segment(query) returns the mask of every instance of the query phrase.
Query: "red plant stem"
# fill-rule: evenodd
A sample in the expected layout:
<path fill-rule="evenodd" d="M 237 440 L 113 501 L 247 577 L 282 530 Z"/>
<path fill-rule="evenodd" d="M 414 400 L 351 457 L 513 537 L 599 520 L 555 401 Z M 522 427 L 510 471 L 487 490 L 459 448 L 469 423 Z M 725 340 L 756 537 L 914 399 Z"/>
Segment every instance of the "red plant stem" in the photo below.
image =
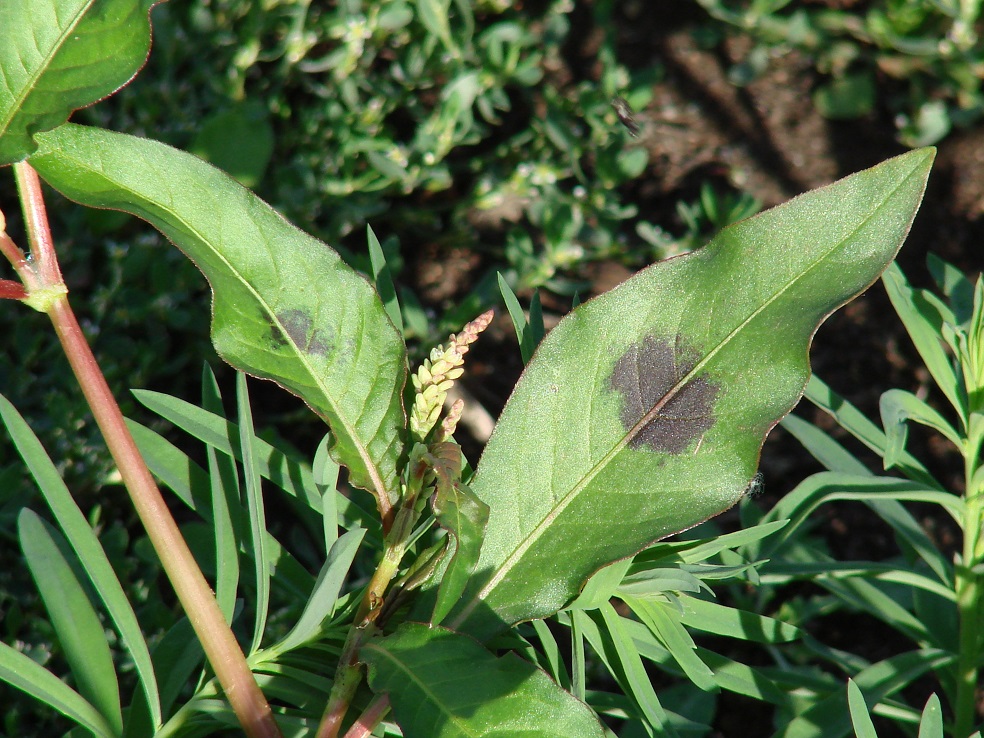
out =
<path fill-rule="evenodd" d="M 125 424 L 123 416 L 87 343 L 65 294 L 53 298 L 47 311 L 73 371 L 120 472 L 135 508 L 222 687 L 246 734 L 252 738 L 282 738 L 271 711 L 250 670 L 244 656 L 191 552 L 187 546 Z M 52 262 L 40 272 L 44 276 L 57 275 L 59 282 L 43 284 L 47 288 L 61 284 L 37 175 L 28 164 L 15 165 L 29 227 L 32 249 L 38 259 Z"/>
<path fill-rule="evenodd" d="M 388 696 L 384 695 L 380 695 L 374 698 L 374 699 L 345 734 L 343 738 L 367 738 L 372 732 L 389 710 L 390 706 Z"/>
<path fill-rule="evenodd" d="M 361 680 L 362 670 L 358 658 L 360 647 L 376 633 L 375 618 L 381 610 L 387 588 L 397 573 L 406 548 L 406 542 L 417 516 L 413 509 L 412 499 L 400 508 L 395 518 L 394 524 L 385 541 L 383 557 L 364 593 L 341 653 L 335 678 L 322 720 L 316 733 L 316 738 L 337 738 L 346 712 Z"/>
<path fill-rule="evenodd" d="M 31 263 L 27 259 L 24 253 L 14 242 L 4 230 L 0 229 L 0 252 L 14 267 L 27 290 L 22 288 L 23 295 L 13 298 L 20 299 L 26 296 L 27 291 L 40 288 L 40 283 Z M 13 294 L 12 288 L 7 288 Z M 5 283 L 10 280 L 1 280 Z"/>
<path fill-rule="evenodd" d="M 49 226 L 39 178 L 35 170 L 25 162 L 15 165 L 15 171 L 22 200 L 31 253 L 35 263 L 41 283 L 46 286 L 55 286 L 64 284 L 54 247 Z"/>

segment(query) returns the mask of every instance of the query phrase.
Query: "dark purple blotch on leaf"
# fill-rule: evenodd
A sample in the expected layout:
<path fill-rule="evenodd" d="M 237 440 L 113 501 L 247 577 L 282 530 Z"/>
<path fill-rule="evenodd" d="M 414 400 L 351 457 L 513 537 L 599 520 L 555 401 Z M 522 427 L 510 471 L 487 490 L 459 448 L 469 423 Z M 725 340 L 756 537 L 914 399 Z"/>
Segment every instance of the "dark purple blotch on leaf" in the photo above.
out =
<path fill-rule="evenodd" d="M 313 327 L 313 321 L 309 314 L 301 310 L 291 309 L 276 314 L 276 323 L 271 327 L 274 346 L 280 348 L 290 343 L 306 353 L 322 356 L 328 355 L 333 348 L 331 338 L 321 329 Z"/>
<path fill-rule="evenodd" d="M 664 339 L 647 336 L 641 344 L 632 344 L 616 362 L 609 380 L 609 388 L 622 394 L 623 401 L 620 418 L 625 430 L 633 434 L 629 446 L 637 450 L 647 447 L 654 451 L 671 454 L 681 454 L 715 424 L 712 409 L 720 386 L 710 380 L 706 373 L 699 374 L 678 387 L 679 381 L 691 372 L 698 359 L 697 354 L 684 346 L 681 337 L 677 335 L 674 346 Z"/>

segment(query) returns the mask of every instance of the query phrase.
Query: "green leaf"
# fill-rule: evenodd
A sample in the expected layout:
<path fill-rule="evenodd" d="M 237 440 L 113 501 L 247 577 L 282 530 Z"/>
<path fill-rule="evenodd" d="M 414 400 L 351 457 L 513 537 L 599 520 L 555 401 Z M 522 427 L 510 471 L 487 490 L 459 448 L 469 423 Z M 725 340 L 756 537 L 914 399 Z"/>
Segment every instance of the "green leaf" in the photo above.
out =
<path fill-rule="evenodd" d="M 953 655 L 936 649 L 921 649 L 896 655 L 871 665 L 854 675 L 853 679 L 869 704 L 874 705 L 911 684 L 924 674 L 953 662 Z M 839 687 L 827 697 L 818 700 L 775 733 L 773 738 L 837 738 L 849 734 L 850 728 L 846 691 Z"/>
<path fill-rule="evenodd" d="M 208 461 L 212 522 L 214 532 L 216 571 L 215 593 L 217 602 L 228 624 L 232 624 L 240 576 L 238 552 L 242 525 L 240 519 L 241 501 L 237 468 L 232 458 L 218 452 L 213 446 L 206 446 L 206 453 Z M 222 412 L 223 408 L 220 389 L 210 367 L 206 364 L 203 370 L 202 408 L 214 412 Z"/>
<path fill-rule="evenodd" d="M 803 445 L 806 450 L 828 470 L 858 476 L 873 474 L 867 467 L 839 443 L 828 434 L 815 425 L 791 413 L 782 419 L 781 424 L 787 431 Z"/>
<path fill-rule="evenodd" d="M 585 705 L 563 690 L 542 671 L 510 652 L 499 659 L 469 637 L 440 628 L 410 623 L 402 625 L 393 635 L 369 643 L 360 650 L 360 657 L 369 665 L 368 682 L 375 693 L 388 693 L 396 720 L 407 738 L 511 738 L 522 735 L 550 738 L 602 737 L 604 733 L 594 713 Z"/>
<path fill-rule="evenodd" d="M 269 608 L 271 570 L 266 555 L 265 539 L 267 534 L 264 502 L 261 490 L 260 472 L 253 456 L 255 441 L 246 377 L 237 372 L 236 383 L 239 426 L 239 445 L 241 450 L 248 516 L 250 540 L 249 546 L 254 564 L 255 584 L 255 612 L 253 633 L 248 655 L 255 653 L 260 646 L 265 629 Z"/>
<path fill-rule="evenodd" d="M 965 424 L 968 416 L 967 398 L 961 383 L 946 352 L 943 336 L 943 327 L 953 315 L 946 315 L 948 309 L 941 305 L 936 297 L 927 291 L 913 289 L 898 266 L 894 265 L 885 271 L 883 282 L 893 305 L 922 359 L 937 385 L 946 396 Z"/>
<path fill-rule="evenodd" d="M 754 476 L 765 435 L 797 402 L 809 377 L 808 347 L 821 320 L 875 281 L 903 242 L 922 196 L 934 152 L 923 150 L 909 153 L 729 227 L 703 249 L 652 266 L 606 294 L 575 309 L 543 340 L 502 414 L 471 482 L 476 495 L 492 509 L 476 577 L 449 623 L 484 638 L 509 624 L 553 613 L 572 598 L 589 575 L 605 564 L 639 551 L 653 541 L 692 526 L 730 507 L 744 494 Z"/>
<path fill-rule="evenodd" d="M 847 691 L 849 708 L 852 722 L 857 738 L 877 738 L 877 734 L 868 712 L 868 708 L 863 695 L 853 680 L 848 680 Z"/>
<path fill-rule="evenodd" d="M 705 632 L 755 642 L 772 644 L 788 642 L 800 638 L 802 633 L 796 626 L 768 617 L 688 596 L 680 598 L 684 609 L 681 615 L 681 623 Z"/>
<path fill-rule="evenodd" d="M 116 736 L 122 734 L 122 715 L 120 705 L 119 688 L 112 656 L 101 622 L 60 548 L 68 545 L 55 530 L 29 509 L 23 508 L 18 518 L 18 534 L 27 564 L 35 581 L 54 629 L 81 694 L 100 711 Z"/>
<path fill-rule="evenodd" d="M 943 716 L 939 698 L 934 692 L 927 701 L 920 719 L 918 738 L 944 738 Z"/>
<path fill-rule="evenodd" d="M 220 356 L 248 374 L 272 380 L 304 399 L 331 427 L 336 441 L 333 457 L 349 468 L 352 483 L 376 493 L 381 510 L 395 503 L 399 490 L 397 472 L 402 447 L 399 436 L 406 422 L 401 400 L 406 371 L 405 347 L 374 289 L 330 248 L 286 222 L 279 214 L 222 172 L 195 157 L 149 140 L 69 124 L 37 137 L 42 149 L 30 161 L 45 179 L 67 196 L 89 206 L 125 210 L 149 221 L 177 245 L 201 268 L 213 290 L 212 339 Z"/>
<path fill-rule="evenodd" d="M 489 508 L 475 496 L 468 486 L 460 482 L 462 462 L 461 447 L 451 442 L 435 444 L 432 450 L 432 468 L 436 476 L 436 489 L 432 501 L 432 507 L 437 523 L 448 532 L 450 558 L 440 584 L 430 623 L 439 624 L 459 600 L 475 567 L 489 515 Z"/>
<path fill-rule="evenodd" d="M 276 645 L 275 650 L 280 653 L 286 652 L 304 643 L 314 635 L 321 624 L 332 613 L 342 587 L 365 533 L 363 529 L 353 529 L 337 539 L 331 547 L 311 594 L 298 621 L 284 639 Z"/>
<path fill-rule="evenodd" d="M 75 722 L 91 731 L 96 738 L 108 738 L 115 735 L 103 716 L 90 704 L 61 680 L 27 656 L 4 643 L 0 642 L 0 679 L 36 699 L 50 706 Z"/>
<path fill-rule="evenodd" d="M 127 425 L 151 471 L 191 509 L 200 515 L 206 522 L 215 526 L 212 506 L 208 496 L 210 482 L 208 474 L 175 447 L 153 431 L 132 421 L 127 421 Z M 280 542 L 267 532 L 264 548 L 268 560 L 274 568 L 274 581 L 283 590 L 297 597 L 306 596 L 315 580 Z M 241 519 L 246 515 L 243 507 L 237 503 L 237 509 L 232 514 L 234 520 Z M 253 552 L 246 550 L 248 556 Z"/>
<path fill-rule="evenodd" d="M 126 84 L 145 63 L 150 47 L 149 10 L 156 0 L 3 0 L 0 4 L 0 166 L 24 159 L 36 149 L 32 135 L 63 124 L 75 109 L 87 106 L 109 95 Z"/>
<path fill-rule="evenodd" d="M 814 374 L 807 384 L 804 396 L 818 407 L 827 413 L 843 428 L 884 459 L 889 443 L 884 434 L 877 426 L 853 405 L 834 391 Z M 945 488 L 936 481 L 922 463 L 903 449 L 896 463 L 899 470 L 910 478 L 923 484 L 941 490 Z M 825 458 L 817 458 L 826 463 Z M 812 450 L 811 446 L 807 446 L 808 450 Z M 847 470 L 838 468 L 837 471 Z"/>
<path fill-rule="evenodd" d="M 234 444 L 229 440 L 238 437 L 238 427 L 220 415 L 209 412 L 191 403 L 165 394 L 143 390 L 133 390 L 134 397 L 146 407 L 203 442 L 241 461 L 241 452 L 238 443 Z M 324 506 L 322 494 L 308 465 L 292 457 L 285 452 L 258 438 L 254 438 L 254 457 L 259 464 L 261 475 L 284 491 L 309 505 L 313 510 L 322 511 Z M 344 494 L 335 490 L 335 502 L 340 514 L 339 520 L 346 527 L 365 527 L 381 539 L 379 522 L 377 517 Z M 169 470 L 166 464 L 153 471 L 163 478 Z M 189 497 L 184 502 L 197 511 L 201 506 Z M 137 424 L 128 421 L 132 431 Z M 183 482 L 184 474 L 174 480 Z"/>
<path fill-rule="evenodd" d="M 154 669 L 162 676 L 160 687 L 161 708 L 166 716 L 171 714 L 171 709 L 186 689 L 193 673 L 204 662 L 204 652 L 187 617 L 182 617 L 165 634 L 158 643 L 153 652 Z M 128 716 L 124 733 L 124 738 L 141 738 L 154 734 L 144 701 L 138 701 Z"/>
<path fill-rule="evenodd" d="M 154 727 L 161 725 L 161 709 L 157 682 L 148 646 L 135 613 L 98 539 L 39 441 L 21 416 L 5 397 L 0 396 L 0 415 L 19 453 L 26 463 L 54 517 L 76 554 L 120 635 L 121 640 L 132 658 L 144 695 L 150 706 Z"/>
<path fill-rule="evenodd" d="M 625 603 L 672 655 L 674 659 L 686 675 L 689 681 L 702 690 L 709 691 L 716 689 L 713 674 L 695 653 L 696 645 L 681 621 L 681 613 L 676 610 L 665 602 L 632 597 L 622 597 Z"/>
<path fill-rule="evenodd" d="M 393 280 L 392 272 L 387 264 L 385 255 L 377 237 L 371 228 L 367 226 L 367 238 L 368 248 L 375 287 L 385 307 L 386 313 L 398 330 L 402 333 L 404 329 L 401 310 Z"/>
<path fill-rule="evenodd" d="M 665 730 L 669 736 L 674 734 L 667 726 L 668 717 L 659 700 L 633 639 L 623 625 L 631 621 L 618 615 L 613 606 L 608 602 L 592 614 L 596 623 L 600 614 L 602 621 L 599 625 L 611 647 L 610 658 L 617 662 L 621 685 L 626 694 L 632 698 L 641 714 L 645 717 L 648 723 L 659 730 Z"/>
<path fill-rule="evenodd" d="M 538 342 L 517 298 L 505 279 L 500 272 L 498 276 L 499 290 L 512 322 L 519 342 L 522 361 L 524 365 L 528 363 L 534 352 Z"/>

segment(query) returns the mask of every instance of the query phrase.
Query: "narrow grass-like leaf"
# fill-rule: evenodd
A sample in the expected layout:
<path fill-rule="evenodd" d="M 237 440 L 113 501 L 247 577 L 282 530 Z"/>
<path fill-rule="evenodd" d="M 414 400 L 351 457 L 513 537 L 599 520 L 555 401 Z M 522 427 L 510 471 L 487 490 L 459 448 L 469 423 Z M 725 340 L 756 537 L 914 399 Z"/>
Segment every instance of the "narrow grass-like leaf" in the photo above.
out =
<path fill-rule="evenodd" d="M 523 734 L 541 738 L 601 738 L 605 733 L 592 711 L 558 686 L 542 671 L 511 653 L 498 658 L 470 638 L 441 628 L 408 623 L 400 627 L 393 635 L 369 642 L 359 653 L 369 666 L 369 683 L 374 692 L 389 694 L 395 717 L 407 738 L 512 738 Z"/>
<path fill-rule="evenodd" d="M 212 523 L 212 508 L 209 496 L 210 481 L 206 472 L 183 453 L 155 432 L 129 419 L 127 424 L 150 470 L 185 504 L 203 518 L 206 523 Z M 277 585 L 294 596 L 303 597 L 310 591 L 314 579 L 300 563 L 268 532 L 265 541 L 265 549 L 268 560 L 274 568 L 274 580 Z M 251 556 L 251 552 L 242 544 L 242 536 L 237 533 L 241 551 Z M 245 516 L 244 511 L 241 507 L 233 517 L 240 520 Z M 231 432 L 238 433 L 237 426 L 230 424 Z M 266 445 L 256 439 L 258 446 Z"/>
<path fill-rule="evenodd" d="M 240 576 L 239 557 L 239 537 L 242 531 L 239 480 L 236 466 L 231 457 L 220 453 L 212 446 L 206 446 L 206 453 L 208 462 L 211 493 L 212 525 L 214 531 L 216 570 L 215 597 L 227 623 L 232 624 Z M 211 412 L 222 413 L 222 404 L 220 391 L 212 370 L 206 365 L 203 370 L 202 382 L 203 386 L 202 408 Z"/>
<path fill-rule="evenodd" d="M 934 693 L 928 699 L 921 716 L 919 728 L 918 738 L 944 738 L 943 716 L 939 697 Z"/>
<path fill-rule="evenodd" d="M 122 717 L 118 684 L 115 667 L 105 632 L 95 611 L 59 547 L 67 545 L 57 532 L 29 509 L 23 508 L 18 518 L 18 535 L 26 561 L 42 599 L 79 691 L 103 716 L 115 735 L 122 734 Z"/>
<path fill-rule="evenodd" d="M 689 564 L 696 564 L 704 561 L 723 552 L 743 546 L 748 546 L 758 541 L 766 539 L 786 526 L 787 522 L 783 520 L 762 522 L 752 527 L 735 531 L 730 533 L 717 535 L 711 538 L 663 545 L 672 545 L 682 562 Z"/>
<path fill-rule="evenodd" d="M 133 609 L 97 537 L 38 440 L 21 416 L 5 397 L 0 396 L 0 415 L 19 453 L 27 465 L 58 524 L 74 550 L 114 624 L 124 645 L 131 657 L 143 691 L 151 709 L 154 727 L 160 725 L 161 713 L 157 682 L 148 647 Z"/>
<path fill-rule="evenodd" d="M 533 331 L 514 292 L 500 273 L 498 277 L 499 290 L 511 319 L 519 344 L 521 358 L 524 365 L 530 361 L 537 344 L 534 340 Z"/>
<path fill-rule="evenodd" d="M 375 287 L 385 308 L 387 315 L 397 329 L 402 333 L 404 329 L 401 310 L 392 275 L 379 241 L 371 227 L 367 226 L 367 236 L 368 248 Z"/>
<path fill-rule="evenodd" d="M 667 716 L 658 698 L 643 664 L 633 640 L 622 626 L 623 620 L 610 604 L 605 604 L 596 611 L 601 617 L 607 640 L 612 650 L 608 658 L 617 660 L 622 676 L 622 686 L 628 696 L 632 698 L 641 713 L 654 728 L 667 730 L 668 735 L 674 735 L 669 729 Z"/>
<path fill-rule="evenodd" d="M 161 709 L 165 716 L 170 716 L 172 709 L 182 692 L 186 689 L 193 674 L 200 666 L 204 660 L 204 652 L 188 619 L 184 616 L 166 632 L 154 649 L 152 656 L 156 672 L 161 675 L 160 692 Z M 123 738 L 144 738 L 149 735 L 156 735 L 150 723 L 150 719 L 144 702 L 140 701 L 132 708 L 127 720 Z"/>
<path fill-rule="evenodd" d="M 698 648 L 697 655 L 714 673 L 716 683 L 724 690 L 777 705 L 784 705 L 789 701 L 788 691 L 767 676 L 765 671 L 733 660 L 706 649 Z"/>
<path fill-rule="evenodd" d="M 254 625 L 249 654 L 255 653 L 260 646 L 268 614 L 270 590 L 270 569 L 267 561 L 264 543 L 267 534 L 265 511 L 259 471 L 253 457 L 255 439 L 245 375 L 237 372 L 237 402 L 239 426 L 239 443 L 242 454 L 245 491 L 248 513 L 250 545 L 254 566 L 256 592 Z"/>
<path fill-rule="evenodd" d="M 830 471 L 860 476 L 873 474 L 864 464 L 828 434 L 813 424 L 794 414 L 789 414 L 781 422 L 782 426 L 795 438 L 802 444 L 807 451 Z"/>
<path fill-rule="evenodd" d="M 155 0 L 3 0 L 0 4 L 0 166 L 25 158 L 36 149 L 32 135 L 64 123 L 75 109 L 90 105 L 124 86 L 145 63 L 150 47 L 150 29 L 148 13 Z"/>
<path fill-rule="evenodd" d="M 913 682 L 928 671 L 952 663 L 953 655 L 936 649 L 923 649 L 897 655 L 876 663 L 855 674 L 853 679 L 870 704 L 875 705 Z M 846 690 L 838 688 L 828 697 L 816 702 L 776 732 L 773 738 L 838 738 L 848 734 L 851 730 Z"/>
<path fill-rule="evenodd" d="M 564 666 L 559 647 L 556 640 L 546 622 L 542 620 L 535 620 L 530 622 L 535 631 L 541 646 L 543 657 L 540 663 L 545 659 L 547 668 L 553 680 L 566 689 L 571 687 L 571 679 Z"/>
<path fill-rule="evenodd" d="M 312 473 L 314 481 L 322 498 L 322 514 L 326 551 L 330 551 L 338 537 L 338 530 L 339 520 L 337 503 L 339 466 L 331 460 L 329 452 L 331 441 L 328 435 L 318 445 L 312 465 Z"/>
<path fill-rule="evenodd" d="M 348 532 L 336 540 L 329 550 L 327 557 L 309 598 L 298 621 L 288 634 L 275 648 L 276 652 L 283 653 L 303 644 L 314 635 L 321 624 L 333 611 L 343 584 L 365 534 L 365 530 L 355 529 Z"/>
<path fill-rule="evenodd" d="M 907 421 L 912 420 L 935 430 L 952 442 L 957 449 L 962 451 L 963 443 L 959 435 L 941 414 L 911 393 L 903 390 L 893 389 L 883 393 L 880 399 L 880 413 L 887 440 L 887 446 L 883 460 L 885 469 L 890 469 L 898 463 L 904 450 L 907 437 Z"/>
<path fill-rule="evenodd" d="M 218 353 L 240 370 L 274 381 L 305 400 L 333 428 L 333 457 L 349 468 L 351 483 L 375 493 L 380 510 L 390 510 L 399 496 L 398 468 L 403 447 L 399 436 L 406 424 L 401 397 L 406 377 L 406 348 L 371 284 L 344 263 L 335 251 L 286 222 L 276 211 L 219 170 L 190 155 L 154 141 L 70 124 L 37 136 L 40 148 L 30 161 L 44 179 L 67 196 L 86 205 L 128 211 L 152 223 L 185 252 L 203 272 L 213 289 L 212 337 Z"/>
<path fill-rule="evenodd" d="M 57 677 L 38 664 L 29 657 L 0 641 L 0 680 L 24 692 L 39 701 L 46 704 L 87 729 L 97 738 L 109 738 L 116 735 L 104 717 L 86 700 Z"/>
<path fill-rule="evenodd" d="M 870 717 L 864 697 L 854 681 L 849 679 L 847 686 L 848 703 L 851 719 L 855 732 L 856 738 L 878 738 L 873 724 Z"/>
<path fill-rule="evenodd" d="M 934 380 L 956 411 L 963 422 L 967 421 L 967 398 L 946 351 L 942 336 L 943 325 L 953 316 L 944 314 L 949 311 L 930 293 L 912 288 L 899 267 L 894 265 L 885 271 L 883 282 L 895 310 Z"/>
<path fill-rule="evenodd" d="M 812 581 L 833 593 L 850 607 L 869 614 L 918 644 L 933 644 L 942 645 L 924 623 L 898 602 L 897 587 L 887 586 L 876 580 L 872 581 L 856 578 L 839 579 L 833 578 L 824 579 L 816 578 Z M 834 564 L 832 559 L 818 557 L 823 562 Z"/>
<path fill-rule="evenodd" d="M 956 326 L 966 327 L 972 318 L 975 286 L 959 269 L 930 252 L 927 256 L 927 266 L 941 292 L 948 298 Z"/>
<path fill-rule="evenodd" d="M 230 442 L 230 438 L 238 437 L 238 427 L 220 415 L 211 413 L 183 400 L 165 394 L 143 390 L 133 390 L 134 397 L 146 407 L 196 438 L 241 461 L 242 455 L 238 445 Z M 255 438 L 254 458 L 262 476 L 289 494 L 301 500 L 319 512 L 323 510 L 321 494 L 309 467 L 293 459 L 284 452 L 261 439 Z M 340 522 L 347 527 L 363 527 L 379 539 L 380 524 L 377 516 L 340 492 L 335 491 L 335 501 L 340 513 Z"/>
<path fill-rule="evenodd" d="M 801 638 L 802 632 L 795 626 L 776 619 L 721 605 L 717 603 L 688 596 L 681 598 L 683 609 L 681 616 L 682 624 L 713 634 L 735 638 L 746 641 L 772 644 L 788 642 Z"/>
<path fill-rule="evenodd" d="M 607 563 L 635 553 L 659 538 L 692 526 L 735 504 L 751 485 L 765 435 L 797 402 L 809 377 L 808 350 L 814 332 L 827 315 L 868 287 L 895 256 L 920 202 L 934 153 L 919 149 L 726 228 L 705 248 L 655 265 L 567 315 L 541 343 L 502 414 L 477 468 L 472 487 L 492 511 L 475 578 L 448 623 L 484 638 L 510 624 L 554 612 L 572 599 L 589 575 Z"/>
<path fill-rule="evenodd" d="M 926 488 L 920 483 L 893 477 L 860 477 L 832 472 L 822 472 L 808 477 L 776 504 L 763 520 L 767 521 L 774 518 L 791 520 L 789 524 L 775 535 L 763 541 L 760 548 L 752 548 L 755 558 L 770 558 L 784 542 L 793 537 L 807 517 L 823 503 L 835 500 L 883 500 L 888 498 L 894 501 L 927 502 L 939 505 L 956 520 L 962 520 L 963 500 L 955 495 Z"/>
<path fill-rule="evenodd" d="M 571 666 L 572 679 L 571 692 L 577 698 L 584 701 L 586 688 L 586 672 L 585 641 L 583 631 L 584 622 L 591 623 L 590 619 L 584 612 L 576 610 L 571 613 L 571 635 L 572 643 Z"/>
<path fill-rule="evenodd" d="M 574 609 L 589 610 L 598 608 L 610 601 L 622 583 L 634 563 L 632 559 L 624 559 L 602 568 L 588 579 L 577 598 L 566 609 Z"/>
<path fill-rule="evenodd" d="M 831 415 L 840 426 L 884 459 L 888 443 L 884 432 L 847 400 L 836 393 L 814 374 L 807 384 L 804 396 L 821 409 Z M 941 490 L 946 489 L 930 473 L 920 460 L 903 450 L 896 464 L 897 468 L 909 478 Z"/>
<path fill-rule="evenodd" d="M 781 561 L 770 562 L 762 576 L 762 582 L 770 584 L 785 584 L 797 580 L 820 584 L 825 581 L 841 580 L 853 578 L 880 582 L 901 584 L 910 589 L 916 589 L 930 593 L 951 605 L 955 603 L 955 595 L 953 591 L 938 580 L 911 571 L 900 569 L 897 564 L 884 564 L 864 561 L 840 562 L 829 560 L 801 562 Z"/>
<path fill-rule="evenodd" d="M 671 610 L 662 602 L 631 597 L 622 597 L 625 603 L 670 652 L 691 683 L 705 691 L 711 691 L 717 688 L 712 673 L 696 654 L 696 645 L 681 623 L 680 614 Z"/>

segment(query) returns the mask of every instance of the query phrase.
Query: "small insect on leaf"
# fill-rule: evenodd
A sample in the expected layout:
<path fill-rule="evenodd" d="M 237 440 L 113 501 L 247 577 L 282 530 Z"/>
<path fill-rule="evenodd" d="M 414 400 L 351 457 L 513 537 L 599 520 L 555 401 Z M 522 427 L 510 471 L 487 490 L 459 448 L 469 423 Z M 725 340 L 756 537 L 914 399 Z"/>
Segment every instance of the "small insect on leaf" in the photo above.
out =
<path fill-rule="evenodd" d="M 638 137 L 640 131 L 640 127 L 634 118 L 634 113 L 627 101 L 619 95 L 612 99 L 611 104 L 620 122 L 628 131 L 634 137 Z"/>

